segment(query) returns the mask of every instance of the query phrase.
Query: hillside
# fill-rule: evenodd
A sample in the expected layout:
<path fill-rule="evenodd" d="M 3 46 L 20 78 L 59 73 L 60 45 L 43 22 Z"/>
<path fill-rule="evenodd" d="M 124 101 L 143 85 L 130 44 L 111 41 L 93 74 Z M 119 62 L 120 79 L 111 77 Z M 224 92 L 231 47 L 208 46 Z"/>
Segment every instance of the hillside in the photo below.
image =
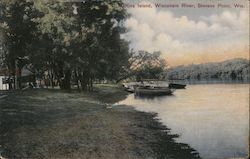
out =
<path fill-rule="evenodd" d="M 167 74 L 168 79 L 179 79 L 200 80 L 245 80 L 243 81 L 249 80 L 249 60 L 245 59 L 231 59 L 233 60 L 228 60 L 223 62 L 211 63 L 201 64 L 193 65 L 195 64 L 184 66 L 180 66 L 172 68 L 168 71 L 168 76 Z"/>

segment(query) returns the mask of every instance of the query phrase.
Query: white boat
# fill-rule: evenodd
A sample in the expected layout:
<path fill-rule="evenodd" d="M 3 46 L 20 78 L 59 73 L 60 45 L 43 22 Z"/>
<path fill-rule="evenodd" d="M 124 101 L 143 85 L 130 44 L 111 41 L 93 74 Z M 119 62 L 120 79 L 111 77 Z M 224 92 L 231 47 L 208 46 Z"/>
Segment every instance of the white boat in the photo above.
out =
<path fill-rule="evenodd" d="M 134 93 L 135 89 L 134 88 L 141 85 L 140 84 L 139 82 L 132 82 L 130 83 L 124 83 L 122 84 L 124 88 L 124 90 L 130 93 Z"/>

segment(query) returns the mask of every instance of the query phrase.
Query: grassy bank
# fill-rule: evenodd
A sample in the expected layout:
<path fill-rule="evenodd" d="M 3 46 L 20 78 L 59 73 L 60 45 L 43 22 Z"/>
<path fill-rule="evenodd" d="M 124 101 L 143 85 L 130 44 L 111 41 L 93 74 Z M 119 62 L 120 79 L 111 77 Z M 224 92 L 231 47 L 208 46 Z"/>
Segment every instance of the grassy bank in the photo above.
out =
<path fill-rule="evenodd" d="M 112 104 L 126 97 L 126 93 L 120 88 L 114 85 L 98 85 L 95 92 L 91 93 L 65 92 L 58 90 L 28 90 L 21 92 L 15 92 L 0 100 L 0 144 L 3 150 L 2 155 L 7 158 L 48 158 L 73 159 L 78 158 L 95 159 L 99 158 L 108 159 L 140 159 L 149 158 L 184 159 L 199 158 L 195 151 L 186 144 L 176 143 L 174 139 L 179 136 L 170 134 L 169 129 L 164 126 L 155 119 L 156 114 L 147 113 L 136 111 L 133 108 L 125 106 L 117 106 L 113 107 Z"/>

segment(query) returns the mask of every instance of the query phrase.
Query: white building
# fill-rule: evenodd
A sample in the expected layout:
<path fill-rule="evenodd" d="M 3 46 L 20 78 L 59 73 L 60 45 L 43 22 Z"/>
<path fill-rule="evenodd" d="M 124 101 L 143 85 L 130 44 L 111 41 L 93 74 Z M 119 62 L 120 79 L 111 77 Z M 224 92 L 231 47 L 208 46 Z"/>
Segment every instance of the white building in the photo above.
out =
<path fill-rule="evenodd" d="M 5 81 L 9 78 L 7 69 L 2 68 L 2 70 L 0 66 L 0 90 L 9 90 L 9 84 L 3 81 Z M 22 84 L 24 85 L 28 85 L 29 81 L 30 83 L 31 77 L 29 77 L 33 75 L 33 73 L 28 70 L 29 69 L 24 68 L 20 71 L 23 71 L 21 72 Z M 14 88 L 14 84 L 12 81 L 12 85 Z"/>
<path fill-rule="evenodd" d="M 4 84 L 3 82 L 5 78 L 5 76 L 0 76 L 0 90 L 9 90 L 9 85 L 8 84 Z"/>

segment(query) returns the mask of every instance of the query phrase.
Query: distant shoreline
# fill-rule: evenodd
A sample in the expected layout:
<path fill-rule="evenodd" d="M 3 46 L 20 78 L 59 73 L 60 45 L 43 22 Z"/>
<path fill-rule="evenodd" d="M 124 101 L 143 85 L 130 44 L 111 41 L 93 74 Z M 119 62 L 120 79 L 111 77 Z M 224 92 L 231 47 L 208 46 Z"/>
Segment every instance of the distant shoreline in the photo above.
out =
<path fill-rule="evenodd" d="M 206 80 L 205 79 L 203 80 L 191 80 L 175 81 L 173 79 L 173 83 L 179 83 L 192 84 L 190 85 L 197 84 L 250 84 L 250 81 L 244 80 L 246 81 L 242 80 L 214 80 L 210 79 Z"/>
<path fill-rule="evenodd" d="M 237 59 L 226 60 L 228 61 L 210 63 L 200 64 L 195 64 L 183 66 L 179 66 L 171 68 L 168 73 L 167 76 L 168 79 L 184 79 L 188 81 L 215 81 L 227 83 L 249 83 L 250 79 L 250 77 L 249 72 L 250 74 L 249 65 L 249 60 L 245 59 L 235 58 Z"/>

